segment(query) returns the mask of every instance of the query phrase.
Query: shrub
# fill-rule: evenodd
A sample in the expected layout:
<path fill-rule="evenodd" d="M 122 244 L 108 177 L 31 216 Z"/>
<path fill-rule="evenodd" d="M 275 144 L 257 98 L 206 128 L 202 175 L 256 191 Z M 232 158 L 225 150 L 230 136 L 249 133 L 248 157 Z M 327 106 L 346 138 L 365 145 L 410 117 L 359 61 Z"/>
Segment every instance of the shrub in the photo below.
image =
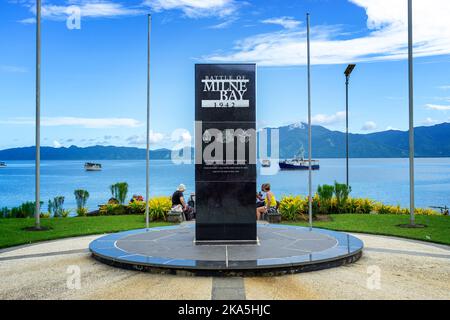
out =
<path fill-rule="evenodd" d="M 123 205 L 117 204 L 107 204 L 102 206 L 101 206 L 99 210 L 99 215 L 126 215 L 128 212 L 127 207 Z"/>
<path fill-rule="evenodd" d="M 87 214 L 86 204 L 89 197 L 89 192 L 85 190 L 80 190 L 75 190 L 74 193 L 76 199 L 77 207 L 77 211 L 78 216 L 86 216 Z"/>
<path fill-rule="evenodd" d="M 54 218 L 63 217 L 65 217 L 69 214 L 63 208 L 65 198 L 62 196 L 58 196 L 53 199 L 48 201 L 48 213 L 53 215 Z"/>
<path fill-rule="evenodd" d="M 9 218 L 10 212 L 10 210 L 6 207 L 2 207 L 4 208 L 0 208 L 0 218 Z"/>
<path fill-rule="evenodd" d="M 430 209 L 416 208 L 415 210 L 415 214 L 419 215 L 423 215 L 428 216 L 438 215 L 438 212 L 434 210 Z"/>
<path fill-rule="evenodd" d="M 326 214 L 331 212 L 330 211 L 331 205 L 331 201 L 333 197 L 334 190 L 334 186 L 328 185 L 322 185 L 324 186 L 319 185 L 317 191 L 317 193 L 320 205 L 319 206 L 319 212 Z"/>
<path fill-rule="evenodd" d="M 281 216 L 283 220 L 292 221 L 293 221 L 297 220 L 298 216 L 302 214 L 301 210 L 302 211 L 305 205 L 305 203 L 300 196 L 287 196 L 282 198 L 279 205 L 279 209 Z M 306 205 L 308 205 L 307 202 L 306 200 Z"/>
<path fill-rule="evenodd" d="M 17 207 L 13 208 L 10 210 L 6 209 L 2 209 L 2 211 L 6 218 L 33 218 L 35 213 L 35 202 L 26 202 Z M 43 202 L 40 202 L 41 207 L 43 204 Z"/>
<path fill-rule="evenodd" d="M 88 212 L 88 209 L 86 208 L 77 208 L 76 212 L 78 216 L 83 217 L 87 216 Z"/>
<path fill-rule="evenodd" d="M 172 206 L 172 202 L 170 197 L 156 197 L 149 200 L 149 215 L 151 220 L 153 221 L 160 220 L 164 220 L 166 219 L 166 215 L 170 210 Z M 145 211 L 145 207 L 144 205 L 144 209 Z"/>
<path fill-rule="evenodd" d="M 120 204 L 124 204 L 126 200 L 128 192 L 128 184 L 125 182 L 120 182 L 110 186 L 110 190 L 113 198 L 117 199 L 118 200 Z"/>
<path fill-rule="evenodd" d="M 347 199 L 346 208 L 346 213 L 365 214 L 369 214 L 374 211 L 375 204 L 373 200 L 361 198 L 349 198 Z"/>
<path fill-rule="evenodd" d="M 346 185 L 347 184 L 340 184 L 336 182 L 335 181 L 334 189 L 337 205 L 337 209 L 338 213 L 342 213 L 345 212 L 348 197 L 351 192 L 351 187 Z"/>
<path fill-rule="evenodd" d="M 145 213 L 146 206 L 146 202 L 142 201 L 132 201 L 134 202 L 130 202 L 128 206 L 130 215 L 131 214 L 141 214 Z"/>

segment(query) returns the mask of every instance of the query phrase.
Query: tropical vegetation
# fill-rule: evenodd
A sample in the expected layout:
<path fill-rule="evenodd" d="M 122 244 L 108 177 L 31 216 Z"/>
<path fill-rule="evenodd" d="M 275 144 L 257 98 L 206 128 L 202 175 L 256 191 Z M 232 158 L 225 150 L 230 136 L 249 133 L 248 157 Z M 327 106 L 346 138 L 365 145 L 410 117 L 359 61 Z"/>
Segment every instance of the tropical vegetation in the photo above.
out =
<path fill-rule="evenodd" d="M 135 200 L 126 205 L 110 203 L 100 206 L 99 212 L 93 215 L 105 216 L 112 215 L 139 215 L 145 213 L 146 205 L 146 201 L 137 201 Z M 162 196 L 163 197 L 155 197 L 150 199 L 148 203 L 149 207 L 149 214 L 151 221 L 162 221 L 166 220 L 167 213 L 170 211 L 172 203 L 171 202 L 171 198 Z"/>
<path fill-rule="evenodd" d="M 88 209 L 86 208 L 86 204 L 89 197 L 89 192 L 85 190 L 79 189 L 77 190 L 75 190 L 74 193 L 76 200 L 77 205 L 77 209 L 76 211 L 78 216 L 86 216 L 88 212 Z"/>
<path fill-rule="evenodd" d="M 405 215 L 410 213 L 409 210 L 398 205 L 388 205 L 366 198 L 354 198 L 350 197 L 351 187 L 344 184 L 340 184 L 336 182 L 334 185 L 326 185 L 318 186 L 317 192 L 313 197 L 312 203 L 313 205 L 313 214 L 314 218 L 319 214 L 325 215 L 334 214 L 384 214 Z M 279 211 L 284 221 L 299 221 L 306 220 L 308 215 L 308 197 L 288 195 L 281 198 L 279 205 Z M 435 210 L 429 209 L 415 208 L 415 215 L 424 215 L 429 216 L 438 214 Z"/>
<path fill-rule="evenodd" d="M 128 183 L 124 182 L 120 182 L 110 186 L 110 190 L 113 198 L 119 200 L 117 201 L 121 204 L 124 204 L 127 198 L 128 190 Z"/>
<path fill-rule="evenodd" d="M 70 213 L 70 211 L 63 208 L 65 198 L 62 196 L 58 196 L 53 199 L 54 200 L 49 200 L 48 203 L 48 212 L 49 216 L 53 216 L 55 218 L 61 218 L 59 217 L 66 218 Z"/>

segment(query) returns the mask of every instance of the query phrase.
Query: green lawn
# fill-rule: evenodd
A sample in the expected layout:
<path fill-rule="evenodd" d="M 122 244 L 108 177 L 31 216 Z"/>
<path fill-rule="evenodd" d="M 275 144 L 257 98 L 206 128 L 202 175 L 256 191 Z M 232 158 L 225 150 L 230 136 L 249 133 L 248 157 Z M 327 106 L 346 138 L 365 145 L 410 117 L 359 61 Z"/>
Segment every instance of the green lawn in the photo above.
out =
<path fill-rule="evenodd" d="M 131 215 L 129 216 L 112 216 L 57 219 L 42 219 L 42 225 L 53 228 L 53 230 L 37 232 L 24 231 L 23 228 L 34 226 L 34 219 L 0 219 L 0 249 L 17 245 L 33 243 L 41 241 L 78 236 L 116 232 L 134 229 L 145 228 L 145 223 L 143 215 Z M 338 215 L 331 215 L 332 221 L 324 222 L 315 222 L 313 226 L 317 227 L 341 231 L 356 232 L 373 234 L 395 236 L 450 245 L 450 217 L 438 216 L 416 216 L 416 222 L 428 225 L 426 229 L 406 229 L 397 227 L 398 224 L 408 223 L 409 216 L 401 215 L 374 215 L 340 214 Z M 171 225 L 167 223 L 152 223 L 151 227 Z M 289 224 L 305 226 L 308 223 L 298 222 Z"/>
<path fill-rule="evenodd" d="M 444 216 L 416 216 L 416 223 L 421 224 L 425 224 L 429 227 L 421 229 L 409 229 L 396 227 L 397 225 L 409 223 L 409 215 L 370 215 L 348 214 L 339 214 L 337 215 L 331 215 L 332 221 L 324 222 L 314 222 L 315 227 L 335 230 L 340 231 L 355 232 L 382 235 L 395 236 L 450 245 L 450 217 Z M 307 226 L 307 223 L 286 223 L 289 224 Z"/>
<path fill-rule="evenodd" d="M 34 219 L 0 219 L 0 248 L 10 247 L 17 245 L 34 243 L 40 241 L 50 240 L 78 236 L 116 232 L 134 229 L 145 228 L 145 218 L 141 215 L 131 215 L 129 216 L 114 216 L 63 218 L 55 219 L 41 219 L 42 226 L 51 227 L 53 230 L 46 231 L 32 232 L 23 230 L 23 228 L 34 226 Z M 151 223 L 151 227 L 171 225 L 167 223 Z"/>

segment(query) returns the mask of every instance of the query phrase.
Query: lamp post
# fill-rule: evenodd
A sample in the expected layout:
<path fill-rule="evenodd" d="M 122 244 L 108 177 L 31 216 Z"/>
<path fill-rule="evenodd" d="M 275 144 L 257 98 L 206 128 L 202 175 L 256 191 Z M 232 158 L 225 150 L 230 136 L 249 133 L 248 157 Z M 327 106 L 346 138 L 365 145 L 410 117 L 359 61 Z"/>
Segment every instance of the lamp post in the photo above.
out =
<path fill-rule="evenodd" d="M 408 58 L 409 80 L 409 160 L 410 182 L 410 223 L 413 227 L 415 224 L 415 212 L 414 189 L 414 155 L 415 157 L 414 148 L 414 116 L 414 97 L 413 66 L 413 21 L 412 0 L 408 0 Z"/>
<path fill-rule="evenodd" d="M 35 138 L 35 146 L 36 150 L 35 161 L 35 229 L 38 230 L 41 228 L 40 219 L 40 93 L 41 71 L 41 0 L 37 0 L 36 5 L 36 101 Z"/>
<path fill-rule="evenodd" d="M 349 64 L 344 73 L 346 78 L 346 184 L 348 188 L 349 186 L 349 115 L 348 117 L 349 111 L 349 82 L 350 76 L 356 65 L 354 64 Z"/>

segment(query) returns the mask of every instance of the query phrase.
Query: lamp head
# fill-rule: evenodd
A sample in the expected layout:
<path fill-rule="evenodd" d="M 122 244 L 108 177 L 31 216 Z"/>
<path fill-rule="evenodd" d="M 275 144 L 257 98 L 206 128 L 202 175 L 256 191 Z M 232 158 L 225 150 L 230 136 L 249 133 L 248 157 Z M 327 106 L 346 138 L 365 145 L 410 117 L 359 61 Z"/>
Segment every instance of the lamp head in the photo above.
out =
<path fill-rule="evenodd" d="M 349 64 L 346 69 L 344 73 L 347 77 L 350 76 L 350 75 L 356 66 L 355 64 Z"/>

